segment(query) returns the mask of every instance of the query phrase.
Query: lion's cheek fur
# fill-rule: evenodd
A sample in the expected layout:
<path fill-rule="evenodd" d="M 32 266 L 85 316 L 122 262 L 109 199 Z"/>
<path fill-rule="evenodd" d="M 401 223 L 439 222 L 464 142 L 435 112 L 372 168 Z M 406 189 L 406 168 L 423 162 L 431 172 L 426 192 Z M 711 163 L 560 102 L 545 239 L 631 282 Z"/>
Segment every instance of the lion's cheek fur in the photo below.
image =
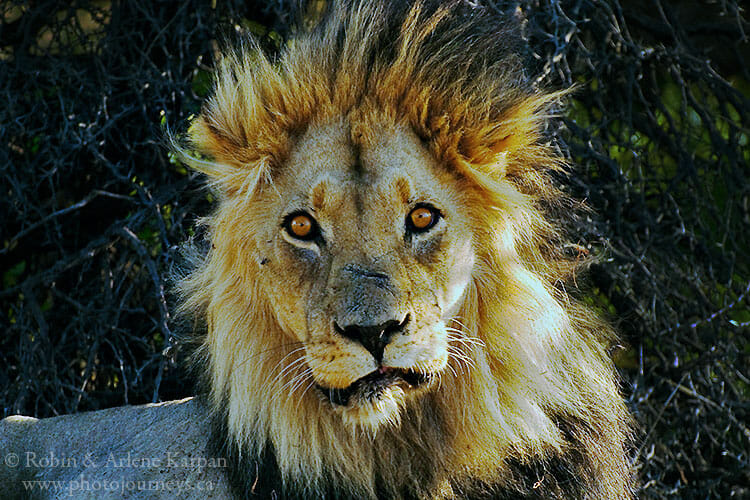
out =
<path fill-rule="evenodd" d="M 440 298 L 439 305 L 442 312 L 442 318 L 447 321 L 457 314 L 463 302 L 465 295 L 470 283 L 476 259 L 474 253 L 472 238 L 464 235 L 463 240 L 458 242 L 457 248 L 452 256 L 450 264 L 447 268 L 449 269 L 447 283 L 444 288 L 444 292 Z"/>

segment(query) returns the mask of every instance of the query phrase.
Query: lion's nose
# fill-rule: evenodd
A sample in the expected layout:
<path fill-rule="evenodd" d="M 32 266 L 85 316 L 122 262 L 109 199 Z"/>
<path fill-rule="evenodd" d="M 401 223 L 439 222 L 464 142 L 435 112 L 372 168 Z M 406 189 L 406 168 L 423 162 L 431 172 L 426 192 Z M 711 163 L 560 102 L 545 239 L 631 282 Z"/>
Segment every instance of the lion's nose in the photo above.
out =
<path fill-rule="evenodd" d="M 402 332 L 409 320 L 409 315 L 407 314 L 403 321 L 391 320 L 378 325 L 350 325 L 342 327 L 335 323 L 334 326 L 337 332 L 343 336 L 360 343 L 367 351 L 371 353 L 378 363 L 382 362 L 383 354 L 385 347 L 387 346 L 394 334 Z"/>

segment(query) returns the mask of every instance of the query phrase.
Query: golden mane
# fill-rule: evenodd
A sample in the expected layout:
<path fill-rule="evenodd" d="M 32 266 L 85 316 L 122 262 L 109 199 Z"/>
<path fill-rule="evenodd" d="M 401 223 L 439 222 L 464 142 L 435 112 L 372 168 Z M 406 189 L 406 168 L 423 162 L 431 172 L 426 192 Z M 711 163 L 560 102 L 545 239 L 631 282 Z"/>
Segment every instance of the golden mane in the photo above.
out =
<path fill-rule="evenodd" d="M 606 350 L 612 331 L 591 312 L 566 294 L 564 286 L 580 264 L 564 258 L 559 237 L 544 208 L 564 199 L 548 177 L 564 163 L 541 134 L 550 106 L 560 95 L 539 92 L 530 85 L 514 40 L 520 40 L 512 23 L 499 24 L 487 11 L 459 2 L 394 2 L 336 1 L 316 27 L 295 35 L 274 61 L 263 55 L 251 41 L 226 55 L 218 67 L 214 92 L 190 130 L 191 150 L 201 154 L 186 160 L 206 174 L 221 196 L 215 213 L 207 221 L 212 247 L 203 263 L 179 285 L 185 298 L 183 309 L 207 320 L 207 331 L 197 355 L 208 364 L 209 397 L 240 464 L 272 451 L 285 488 L 313 496 L 332 490 L 355 497 L 398 496 L 405 490 L 426 497 L 495 486 L 533 494 L 521 476 L 530 470 L 541 481 L 559 465 L 576 483 L 577 490 L 561 481 L 548 487 L 563 497 L 573 491 L 587 491 L 587 498 L 630 498 L 630 475 L 626 458 L 629 421 Z M 312 124 L 325 123 L 343 116 L 359 124 L 355 132 L 366 142 L 371 121 L 386 121 L 413 129 L 437 160 L 454 174 L 470 205 L 478 261 L 456 327 L 475 340 L 459 347 L 471 362 L 450 361 L 458 376 L 442 378 L 440 389 L 408 406 L 399 425 L 375 435 L 343 426 L 334 414 L 324 412 L 291 370 L 281 372 L 281 367 L 299 357 L 297 344 L 284 334 L 260 285 L 260 254 L 243 235 L 258 217 L 251 209 L 255 191 L 272 184 L 275 171 L 283 168 L 296 138 Z"/>

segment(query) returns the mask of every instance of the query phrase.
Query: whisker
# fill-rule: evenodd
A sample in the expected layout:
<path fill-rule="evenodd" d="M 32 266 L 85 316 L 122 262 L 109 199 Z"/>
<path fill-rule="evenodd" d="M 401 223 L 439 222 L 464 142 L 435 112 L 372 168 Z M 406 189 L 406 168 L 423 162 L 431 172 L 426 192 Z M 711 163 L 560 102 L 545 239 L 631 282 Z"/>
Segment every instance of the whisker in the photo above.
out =
<path fill-rule="evenodd" d="M 269 382 L 267 382 L 267 385 L 274 385 L 279 382 L 282 378 L 293 371 L 301 365 L 302 365 L 305 359 L 303 355 L 290 363 L 277 373 L 275 377 Z M 282 390 L 283 388 L 286 386 L 282 386 Z"/>
<path fill-rule="evenodd" d="M 290 380 L 286 381 L 279 389 L 279 391 L 283 391 L 288 388 L 293 386 L 296 382 L 299 376 L 310 370 L 307 366 L 302 372 L 299 372 L 293 375 Z M 298 361 L 305 359 L 301 358 L 295 361 L 293 365 L 291 365 L 281 373 L 286 374 L 290 373 L 294 369 L 298 368 L 302 364 Z M 277 379 L 281 377 L 276 377 Z"/>
<path fill-rule="evenodd" d="M 267 355 L 279 350 L 287 348 L 294 346 L 301 346 L 291 352 L 294 352 L 304 348 L 304 344 L 301 342 L 291 342 L 277 345 L 263 350 L 251 353 L 237 365 L 239 367 L 261 355 Z M 237 347 L 237 344 L 234 345 Z"/>
<path fill-rule="evenodd" d="M 460 317 L 453 317 L 450 321 L 456 324 L 460 327 L 459 329 L 446 325 L 447 329 L 459 332 L 465 337 L 475 339 L 481 342 L 473 328 L 471 328 L 460 319 Z"/>
<path fill-rule="evenodd" d="M 478 337 L 474 337 L 466 335 L 466 333 L 461 330 L 453 329 L 455 328 L 446 327 L 446 331 L 448 334 L 449 339 L 455 340 L 467 344 L 471 344 L 476 345 L 479 347 L 485 347 L 486 345 L 484 341 Z"/>
<path fill-rule="evenodd" d="M 307 368 L 299 373 L 298 373 L 282 386 L 271 399 L 271 405 L 275 404 L 279 398 L 293 394 L 305 381 L 311 379 L 312 369 Z M 289 391 L 285 391 L 288 387 Z"/>
<path fill-rule="evenodd" d="M 456 364 L 461 373 L 468 373 L 469 369 L 474 367 L 473 361 L 469 358 L 457 353 L 452 353 L 452 359 L 456 361 Z M 455 374 L 455 369 L 453 368 L 454 372 Z"/>
<path fill-rule="evenodd" d="M 469 353 L 475 350 L 485 347 L 485 343 L 480 339 L 468 335 L 462 330 L 451 327 L 446 327 L 449 356 L 456 361 L 461 373 L 467 373 L 472 369 L 476 368 L 475 361 Z M 460 320 L 454 318 L 455 323 L 464 326 Z"/>
<path fill-rule="evenodd" d="M 305 351 L 305 347 L 303 346 L 289 352 L 277 362 L 271 370 L 275 370 L 278 366 L 284 362 L 288 357 L 293 355 L 299 352 L 301 352 Z M 298 359 L 304 359 L 304 356 L 300 356 Z"/>
<path fill-rule="evenodd" d="M 310 376 L 310 381 L 309 383 L 302 392 L 299 397 L 295 408 L 296 411 L 298 409 L 301 402 L 304 398 L 304 397 L 310 389 L 311 388 L 315 385 L 315 380 L 311 377 Z"/>
<path fill-rule="evenodd" d="M 308 368 L 302 372 L 296 377 L 296 381 L 290 389 L 288 393 L 292 394 L 298 389 L 306 382 L 311 379 L 310 375 L 312 374 L 312 369 Z"/>

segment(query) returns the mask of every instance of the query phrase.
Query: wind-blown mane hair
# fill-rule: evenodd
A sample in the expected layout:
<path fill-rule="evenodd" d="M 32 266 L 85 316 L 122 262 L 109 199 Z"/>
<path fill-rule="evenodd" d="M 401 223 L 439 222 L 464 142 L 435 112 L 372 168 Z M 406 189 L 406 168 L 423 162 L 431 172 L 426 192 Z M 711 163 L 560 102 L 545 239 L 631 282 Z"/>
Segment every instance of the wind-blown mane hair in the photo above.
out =
<path fill-rule="evenodd" d="M 412 1 L 378 2 L 335 1 L 315 26 L 295 34 L 273 61 L 249 41 L 219 62 L 214 93 L 190 129 L 191 151 L 200 152 L 187 161 L 206 174 L 221 196 L 215 213 L 206 221 L 213 247 L 198 268 L 181 283 L 183 309 L 205 319 L 208 328 L 196 355 L 207 367 L 207 396 L 215 410 L 225 452 L 234 455 L 237 491 L 266 493 L 272 489 L 314 497 L 433 497 L 438 493 L 457 496 L 492 491 L 495 497 L 630 498 L 630 476 L 627 455 L 628 419 L 606 351 L 611 332 L 595 315 L 566 294 L 564 287 L 579 265 L 563 256 L 562 241 L 546 210 L 565 201 L 549 177 L 564 165 L 542 133 L 550 104 L 560 96 L 536 90 L 525 73 L 517 23 L 465 2 Z M 343 116 L 358 124 L 353 134 L 373 134 L 368 124 L 385 121 L 410 127 L 443 167 L 454 173 L 472 217 L 477 263 L 455 328 L 466 338 L 448 366 L 457 376 L 444 375 L 440 388 L 406 405 L 400 424 L 372 435 L 346 427 L 309 392 L 299 346 L 284 333 L 259 282 L 260 254 L 245 234 L 253 228 L 242 221 L 259 220 L 249 209 L 256 191 L 272 183 L 276 171 L 283 168 L 296 139 L 312 124 L 321 124 Z"/>

